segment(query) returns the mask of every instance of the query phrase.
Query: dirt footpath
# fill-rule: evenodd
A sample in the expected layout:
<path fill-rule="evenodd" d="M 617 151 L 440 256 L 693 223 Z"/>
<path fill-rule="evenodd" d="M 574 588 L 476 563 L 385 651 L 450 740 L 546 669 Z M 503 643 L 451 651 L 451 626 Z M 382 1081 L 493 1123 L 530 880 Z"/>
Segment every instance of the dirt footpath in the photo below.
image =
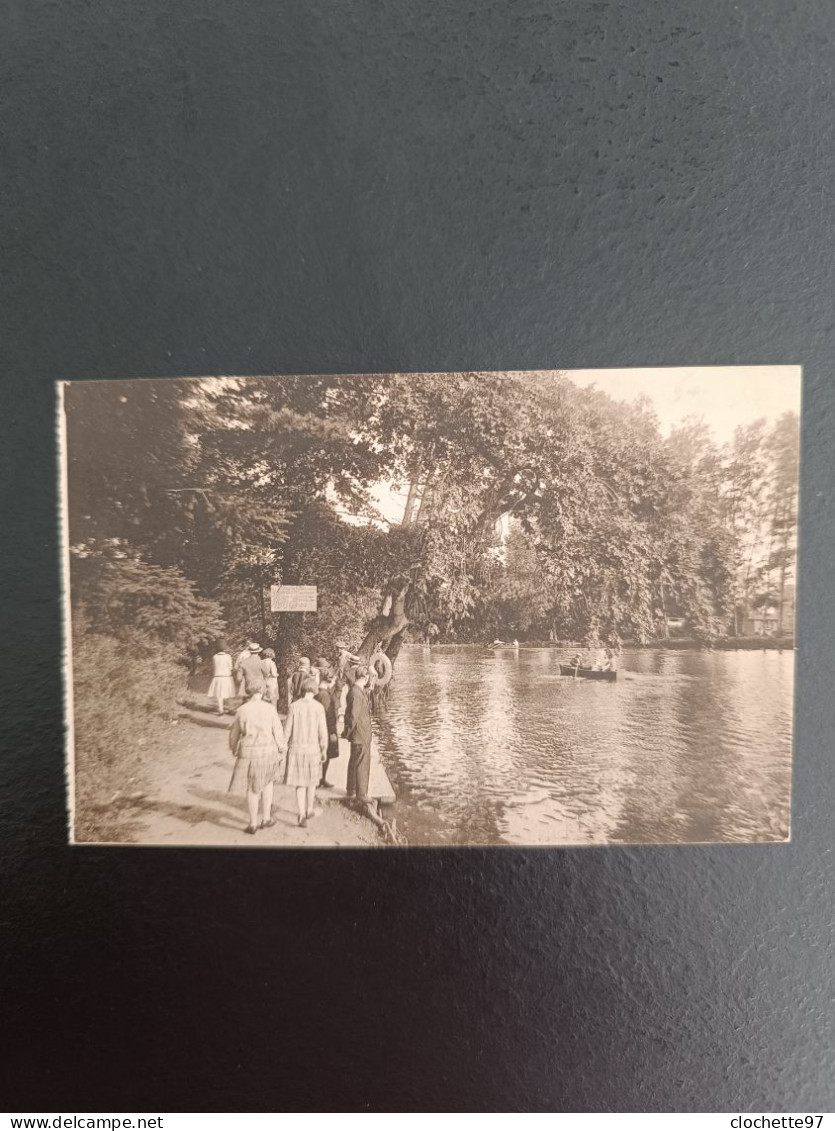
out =
<path fill-rule="evenodd" d="M 285 786 L 276 786 L 273 805 L 274 827 L 261 830 L 254 836 L 243 833 L 248 821 L 245 797 L 227 793 L 234 762 L 227 743 L 232 716 L 219 717 L 197 703 L 181 708 L 179 718 L 170 725 L 170 739 L 163 742 L 145 763 L 145 796 L 130 805 L 128 841 L 148 845 L 173 845 L 261 847 L 368 847 L 382 844 L 374 825 L 343 805 L 344 792 L 336 788 L 317 791 L 317 803 L 322 809 L 322 815 L 309 821 L 306 828 L 298 828 L 295 790 Z"/>

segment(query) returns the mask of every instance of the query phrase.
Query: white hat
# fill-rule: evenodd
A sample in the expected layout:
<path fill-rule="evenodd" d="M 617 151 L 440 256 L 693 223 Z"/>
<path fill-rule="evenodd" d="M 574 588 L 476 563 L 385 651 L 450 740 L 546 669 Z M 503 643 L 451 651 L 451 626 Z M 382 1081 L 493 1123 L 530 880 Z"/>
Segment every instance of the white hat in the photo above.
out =
<path fill-rule="evenodd" d="M 252 642 L 248 646 L 248 650 L 252 652 L 259 652 L 262 650 L 260 644 Z"/>

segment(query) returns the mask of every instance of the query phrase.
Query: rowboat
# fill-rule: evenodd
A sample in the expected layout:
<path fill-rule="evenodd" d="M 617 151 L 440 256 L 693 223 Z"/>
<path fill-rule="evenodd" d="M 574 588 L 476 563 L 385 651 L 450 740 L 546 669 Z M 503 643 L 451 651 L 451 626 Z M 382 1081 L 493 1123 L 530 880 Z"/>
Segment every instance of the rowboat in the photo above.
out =
<path fill-rule="evenodd" d="M 575 667 L 569 664 L 560 663 L 560 673 L 564 676 L 575 677 L 594 680 L 613 682 L 617 680 L 618 671 L 614 670 L 597 670 L 589 668 Z"/>

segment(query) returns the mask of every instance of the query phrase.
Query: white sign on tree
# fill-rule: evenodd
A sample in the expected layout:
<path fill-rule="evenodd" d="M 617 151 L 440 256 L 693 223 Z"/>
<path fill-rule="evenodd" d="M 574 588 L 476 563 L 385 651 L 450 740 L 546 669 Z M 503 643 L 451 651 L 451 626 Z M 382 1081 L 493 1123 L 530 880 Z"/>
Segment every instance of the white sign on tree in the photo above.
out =
<path fill-rule="evenodd" d="M 271 585 L 271 612 L 317 612 L 317 586 L 281 585 Z"/>

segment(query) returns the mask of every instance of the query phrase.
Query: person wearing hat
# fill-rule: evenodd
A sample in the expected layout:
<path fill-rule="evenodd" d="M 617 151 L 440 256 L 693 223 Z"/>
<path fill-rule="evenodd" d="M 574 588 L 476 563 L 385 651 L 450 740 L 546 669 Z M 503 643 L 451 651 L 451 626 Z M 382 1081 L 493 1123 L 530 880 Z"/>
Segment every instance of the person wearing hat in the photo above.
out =
<path fill-rule="evenodd" d="M 343 679 L 350 665 L 357 665 L 362 663 L 361 659 L 350 651 L 347 645 L 344 641 L 338 641 L 335 646 L 338 652 L 337 669 L 337 673 L 338 679 Z"/>
<path fill-rule="evenodd" d="M 261 828 L 272 827 L 275 823 L 271 813 L 275 781 L 282 775 L 284 758 L 287 752 L 287 741 L 278 715 L 271 704 L 263 701 L 264 683 L 254 680 L 249 686 L 247 701 L 238 708 L 229 736 L 229 745 L 236 762 L 227 792 L 246 795 L 249 823 L 244 832 L 252 836 Z M 258 823 L 259 802 L 263 819 Z"/>
<path fill-rule="evenodd" d="M 247 655 L 240 661 L 239 668 L 244 684 L 244 696 L 249 697 L 256 684 L 262 685 L 262 691 L 268 677 L 268 664 L 261 656 L 261 645 L 252 641 L 248 646 Z"/>
<path fill-rule="evenodd" d="M 316 661 L 315 667 L 319 675 L 320 684 L 325 683 L 332 683 L 336 681 L 337 675 L 332 664 L 328 661 L 326 657 L 319 657 Z"/>
<path fill-rule="evenodd" d="M 311 662 L 309 657 L 305 656 L 300 656 L 297 670 L 287 679 L 288 703 L 288 707 L 295 701 L 302 698 L 304 694 L 302 688 L 304 681 L 311 675 Z"/>
<path fill-rule="evenodd" d="M 236 658 L 234 666 L 234 673 L 237 686 L 238 696 L 243 698 L 245 690 L 245 683 L 242 668 L 242 664 L 244 660 L 249 658 L 253 641 L 249 641 Z"/>
<path fill-rule="evenodd" d="M 354 680 L 348 693 L 344 721 L 344 734 L 350 745 L 350 755 L 347 770 L 346 792 L 349 799 L 355 798 L 360 805 L 366 805 L 369 799 L 368 794 L 370 776 L 372 729 L 370 706 L 365 689 L 368 681 L 369 672 L 367 667 L 363 666 L 356 669 Z"/>

